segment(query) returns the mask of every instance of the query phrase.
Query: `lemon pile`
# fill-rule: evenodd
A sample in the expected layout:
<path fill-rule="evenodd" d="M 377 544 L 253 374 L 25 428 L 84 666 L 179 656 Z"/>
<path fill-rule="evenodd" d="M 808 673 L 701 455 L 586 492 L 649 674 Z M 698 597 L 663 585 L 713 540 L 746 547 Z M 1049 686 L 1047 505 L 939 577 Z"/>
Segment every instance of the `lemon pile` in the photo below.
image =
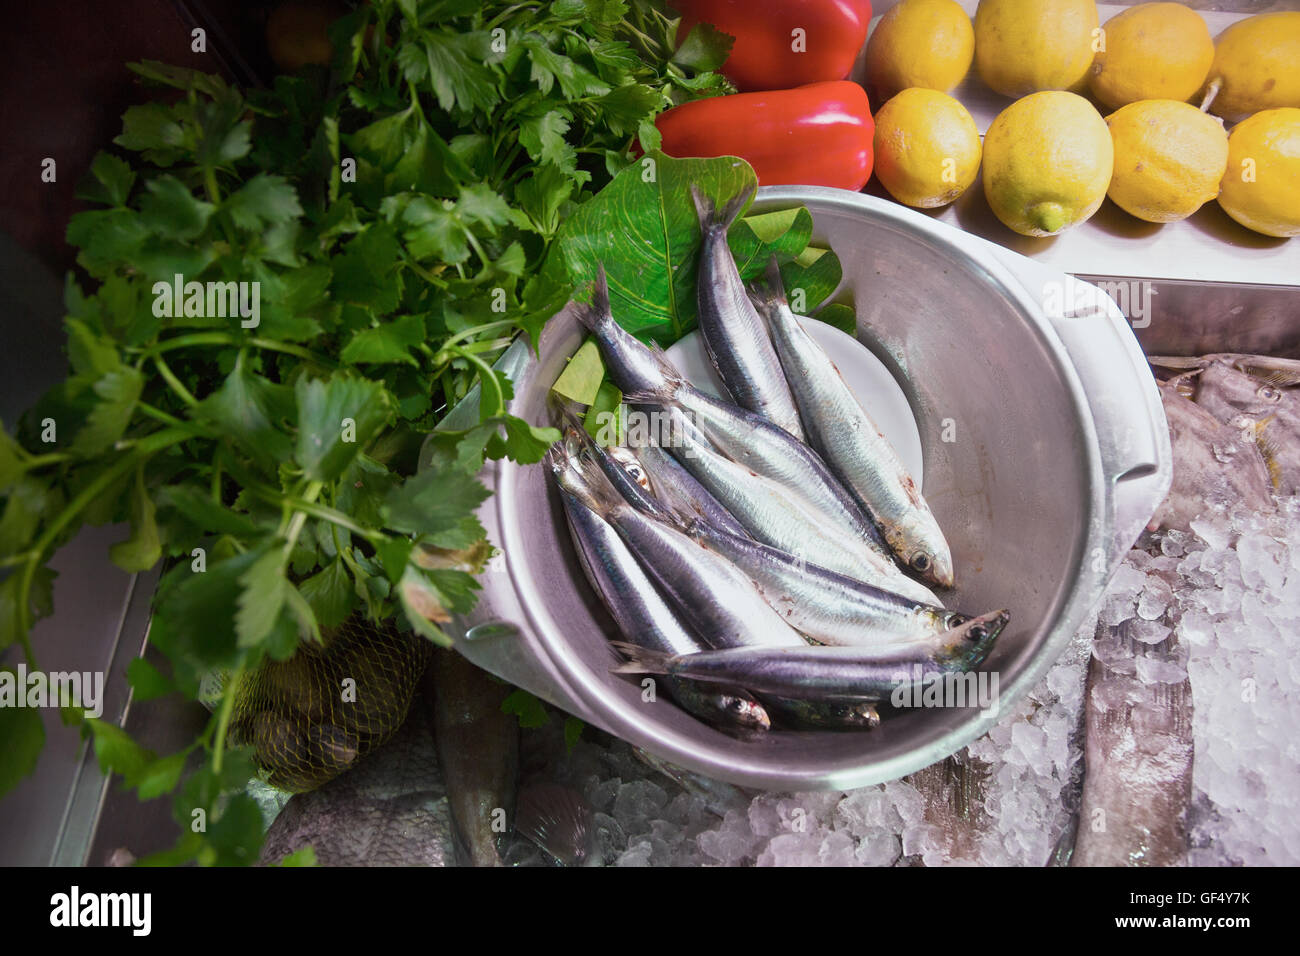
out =
<path fill-rule="evenodd" d="M 946 205 L 961 196 L 983 172 L 983 192 L 993 213 L 1010 229 L 1027 236 L 1053 236 L 1092 217 L 1107 197 L 1131 216 L 1157 224 L 1185 219 L 1213 199 L 1239 224 L 1268 236 L 1300 236 L 1300 12 L 1268 13 L 1242 19 L 1214 39 L 1201 15 L 1181 3 L 1151 2 L 1126 9 L 1101 25 L 1094 0 L 980 0 L 973 21 L 955 0 L 902 0 L 881 18 L 866 48 L 867 88 L 882 105 L 876 116 L 876 177 L 896 200 L 921 209 Z M 981 143 L 973 117 L 951 93 L 973 68 L 984 85 L 1015 100 L 996 117 Z"/>

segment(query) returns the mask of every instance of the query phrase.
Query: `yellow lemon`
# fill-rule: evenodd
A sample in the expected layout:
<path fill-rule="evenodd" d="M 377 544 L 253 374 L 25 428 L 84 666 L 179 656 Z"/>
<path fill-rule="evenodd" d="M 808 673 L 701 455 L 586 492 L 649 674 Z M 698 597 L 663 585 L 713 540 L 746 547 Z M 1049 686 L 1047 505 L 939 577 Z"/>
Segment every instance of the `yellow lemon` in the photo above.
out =
<path fill-rule="evenodd" d="M 890 99 L 877 113 L 874 138 L 875 172 L 883 185 L 895 199 L 909 206 L 929 208 L 945 205 L 960 196 L 974 181 L 979 170 L 981 151 L 978 129 L 971 115 L 960 102 L 944 93 L 929 89 L 909 88 Z"/>
<path fill-rule="evenodd" d="M 1218 195 L 1228 160 L 1228 137 L 1221 121 L 1189 104 L 1175 100 L 1157 99 L 1132 102 L 1106 118 L 1114 146 L 1114 169 L 1108 192 L 1109 197 L 1128 213 L 1149 222 L 1169 222 L 1185 219 Z"/>
<path fill-rule="evenodd" d="M 1300 235 L 1300 108 L 1280 108 L 1259 112 L 1234 127 L 1229 137 L 1228 167 L 1222 182 L 1218 202 L 1232 218 L 1248 228 L 1269 236 L 1288 237 Z"/>
<path fill-rule="evenodd" d="M 1214 58 L 1214 45 L 1207 26 L 1201 15 L 1179 3 L 1159 2 L 1142 4 L 1125 10 L 1106 22 L 1103 33 L 1104 45 L 1097 53 L 1090 73 L 1090 88 L 1097 98 L 1111 107 L 1118 107 L 1144 99 L 1190 100 L 1202 87 Z"/>
<path fill-rule="evenodd" d="M 1020 96 L 1037 91 L 1082 88 L 1100 41 L 1099 19 L 1094 0 L 980 0 L 974 19 L 976 65 L 979 75 L 991 89 L 1008 96 Z"/>
<path fill-rule="evenodd" d="M 1218 90 L 1209 108 L 1217 114 L 1229 118 L 1237 118 L 1261 110 L 1285 107 L 1300 107 L 1300 11 L 1256 15 L 1232 25 L 1217 37 L 1214 61 L 1210 70 L 1207 86 Z"/>
<path fill-rule="evenodd" d="M 1113 144 L 1105 121 L 1087 99 L 1066 91 L 1046 91 L 1021 98 L 999 114 L 987 132 L 984 141 L 984 192 L 992 210 L 1003 223 L 1020 234 L 1031 236 L 1050 236 L 1090 218 L 1104 201 L 1113 166 Z"/>
<path fill-rule="evenodd" d="M 907 88 L 920 87 L 947 92 L 964 80 L 972 63 L 975 41 L 970 18 L 954 0 L 903 0 L 881 17 L 867 45 L 866 64 L 868 85 L 881 103 Z"/>

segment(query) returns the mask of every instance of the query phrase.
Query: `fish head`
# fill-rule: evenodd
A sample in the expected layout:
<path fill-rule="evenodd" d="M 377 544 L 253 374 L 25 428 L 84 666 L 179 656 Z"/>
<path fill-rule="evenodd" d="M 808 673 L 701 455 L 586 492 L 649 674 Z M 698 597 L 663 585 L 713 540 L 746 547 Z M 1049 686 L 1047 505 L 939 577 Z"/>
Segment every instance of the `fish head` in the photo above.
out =
<path fill-rule="evenodd" d="M 1010 615 L 1008 610 L 1002 609 L 967 619 L 945 633 L 945 647 L 951 660 L 966 670 L 976 666 L 986 659 L 996 641 L 1009 622 Z"/>
<path fill-rule="evenodd" d="M 719 693 L 715 699 L 715 704 L 718 709 L 720 722 L 733 729 L 743 731 L 768 731 L 771 727 L 771 720 L 765 708 L 756 700 L 748 696 Z"/>
<path fill-rule="evenodd" d="M 956 580 L 950 551 L 943 542 L 934 543 L 932 534 L 921 520 L 909 518 L 885 533 L 886 540 L 895 554 L 900 555 L 908 569 L 930 584 L 946 588 L 952 587 Z"/>
<path fill-rule="evenodd" d="M 1231 417 L 1231 410 L 1257 418 L 1272 414 L 1283 400 L 1283 390 L 1275 385 L 1262 381 L 1227 364 L 1216 362 L 1209 364 L 1199 378 L 1196 400 L 1217 417 L 1225 421 Z"/>

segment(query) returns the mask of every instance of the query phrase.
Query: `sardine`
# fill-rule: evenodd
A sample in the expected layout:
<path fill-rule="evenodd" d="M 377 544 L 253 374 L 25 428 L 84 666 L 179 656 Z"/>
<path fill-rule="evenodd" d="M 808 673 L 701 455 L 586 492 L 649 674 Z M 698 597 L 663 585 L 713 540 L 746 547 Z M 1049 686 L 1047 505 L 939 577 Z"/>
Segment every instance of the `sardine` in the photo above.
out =
<path fill-rule="evenodd" d="M 503 712 L 500 705 L 513 688 L 495 680 L 454 650 L 437 650 L 427 676 L 432 689 L 435 738 L 440 763 L 447 788 L 458 860 L 463 866 L 502 866 L 500 840 L 513 814 L 518 767 L 518 721 L 513 715 Z"/>
<path fill-rule="evenodd" d="M 717 529 L 702 522 L 693 522 L 687 532 L 723 556 L 751 577 L 769 603 L 796 629 L 821 644 L 848 646 L 933 639 L 970 618 L 919 598 L 885 590 L 806 561 L 774 547 Z M 924 586 L 901 578 L 924 593 Z"/>
<path fill-rule="evenodd" d="M 806 641 L 769 606 L 750 579 L 730 563 L 674 527 L 644 515 L 622 500 L 596 464 L 558 443 L 549 452 L 550 465 L 559 486 L 616 529 L 643 568 L 680 614 L 680 620 L 712 648 L 741 646 L 804 645 Z"/>
<path fill-rule="evenodd" d="M 700 333 L 711 361 L 732 399 L 739 405 L 764 416 L 800 440 L 805 436 L 796 405 L 764 322 L 748 298 L 727 241 L 727 231 L 752 197 L 752 192 L 740 193 L 719 209 L 693 184 L 690 191 L 699 217 L 701 245 L 697 283 L 698 318 Z"/>
<path fill-rule="evenodd" d="M 1300 395 L 1255 377 L 1221 361 L 1210 361 L 1197 378 L 1195 402 L 1221 422 L 1238 431 L 1244 440 L 1257 446 L 1265 462 L 1274 491 L 1283 497 L 1300 493 Z"/>
<path fill-rule="evenodd" d="M 1071 866 L 1170 866 L 1185 863 L 1188 850 L 1187 815 L 1192 793 L 1193 748 L 1190 682 L 1146 684 L 1136 674 L 1135 668 L 1112 669 L 1094 653 L 1089 668 L 1086 698 L 1086 732 L 1083 795 Z M 1137 645 L 1121 627 L 1098 639 L 1126 643 L 1135 656 L 1124 663 L 1134 664 L 1141 655 L 1169 658 L 1174 651 L 1172 635 L 1162 646 Z"/>
<path fill-rule="evenodd" d="M 580 561 L 592 586 L 607 608 L 625 639 L 652 649 L 678 654 L 702 651 L 706 647 L 680 623 L 677 615 L 661 596 L 616 531 L 594 512 L 570 493 L 564 492 L 563 501 Z M 682 681 L 668 680 L 668 692 L 686 711 L 710 724 L 732 730 L 761 731 L 770 728 L 770 719 L 760 703 L 744 692 L 725 692 Z"/>
<path fill-rule="evenodd" d="M 892 553 L 875 526 L 814 450 L 762 416 L 711 396 L 688 384 L 660 350 L 642 343 L 616 323 L 610 310 L 607 284 L 602 267 L 595 284 L 591 306 L 578 310 L 577 317 L 597 340 L 608 373 L 631 405 L 644 405 L 663 411 L 678 405 L 698 428 L 704 443 L 714 446 L 729 458 L 763 476 L 778 481 L 822 515 L 826 525 L 839 526 L 892 563 Z M 670 444 L 662 435 L 644 444 Z"/>
<path fill-rule="evenodd" d="M 665 411 L 672 417 L 675 446 L 671 449 L 675 457 L 725 506 L 755 539 L 796 555 L 816 559 L 823 567 L 884 587 L 891 587 L 920 599 L 933 603 L 929 590 L 907 579 L 892 561 L 870 547 L 865 539 L 846 533 L 842 527 L 829 523 L 801 496 L 782 483 L 758 474 L 748 467 L 727 458 L 697 438 L 695 429 L 679 406 L 666 406 Z"/>
<path fill-rule="evenodd" d="M 1300 360 L 1242 353 L 1213 353 L 1202 356 L 1148 356 L 1149 363 L 1163 368 L 1178 369 L 1201 369 L 1212 361 L 1227 364 L 1268 384 L 1281 388 L 1289 388 L 1300 386 Z"/>
<path fill-rule="evenodd" d="M 602 470 L 625 500 L 643 513 L 664 520 L 692 516 L 743 535 L 747 534 L 743 526 L 678 462 L 656 445 L 604 447 L 585 431 L 570 408 L 560 408 L 560 416 L 567 440 L 576 447 L 583 447 L 600 465 Z"/>
<path fill-rule="evenodd" d="M 662 674 L 709 683 L 746 687 L 752 693 L 810 700 L 889 701 L 900 687 L 917 685 L 943 679 L 947 675 L 971 670 L 983 661 L 1009 620 L 1009 612 L 1002 610 L 977 617 L 953 629 L 927 647 L 907 642 L 868 647 L 803 646 L 799 647 L 744 647 L 674 656 L 618 641 L 613 644 L 627 661 L 612 668 L 615 673 Z"/>
<path fill-rule="evenodd" d="M 1159 388 L 1170 432 L 1173 472 L 1170 491 L 1148 526 L 1152 530 L 1163 528 L 1189 530 L 1190 522 L 1211 506 L 1257 510 L 1272 510 L 1272 484 L 1259 447 L 1252 441 L 1243 441 L 1240 431 L 1224 424 L 1194 402 L 1178 393 L 1176 382 L 1161 382 Z"/>
<path fill-rule="evenodd" d="M 796 495 L 828 525 L 842 529 L 891 562 L 894 556 L 878 529 L 815 451 L 763 417 L 699 391 L 677 377 L 666 376 L 660 389 L 629 393 L 628 402 L 647 404 L 665 411 L 673 407 L 679 408 L 698 431 L 703 442 L 734 462 L 745 466 L 757 474 L 777 482 Z"/>
<path fill-rule="evenodd" d="M 854 395 L 828 355 L 805 331 L 789 308 L 774 258 L 767 270 L 768 285 L 755 288 L 755 302 L 769 324 L 776 349 L 796 399 L 809 441 L 873 520 L 901 563 L 928 581 L 943 587 L 954 586 L 954 572 L 950 548 L 927 502 L 895 451 Z"/>

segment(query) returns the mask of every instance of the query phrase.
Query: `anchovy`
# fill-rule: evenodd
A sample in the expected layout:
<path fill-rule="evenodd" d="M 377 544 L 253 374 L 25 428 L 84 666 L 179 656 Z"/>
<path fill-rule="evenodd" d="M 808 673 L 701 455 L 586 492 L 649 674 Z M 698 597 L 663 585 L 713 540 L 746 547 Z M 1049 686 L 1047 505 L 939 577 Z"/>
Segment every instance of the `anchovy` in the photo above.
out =
<path fill-rule="evenodd" d="M 615 530 L 587 506 L 566 491 L 563 500 L 573 538 L 585 573 L 626 639 L 652 649 L 675 653 L 690 653 L 703 650 L 705 646 L 685 629 L 674 612 L 660 595 Z M 689 713 L 711 724 L 737 730 L 767 730 L 771 721 L 760 703 L 743 692 L 721 692 L 682 681 L 669 680 L 669 694 Z"/>
<path fill-rule="evenodd" d="M 900 687 L 924 683 L 973 669 L 983 661 L 1009 620 L 1009 612 L 1001 610 L 974 618 L 953 629 L 925 648 L 912 643 L 886 644 L 875 647 L 833 647 L 823 646 L 734 648 L 675 656 L 620 642 L 612 643 L 628 660 L 612 669 L 615 673 L 658 674 L 728 686 L 743 686 L 757 695 L 770 694 L 799 699 L 888 701 Z"/>
<path fill-rule="evenodd" d="M 805 499 L 780 482 L 761 476 L 742 464 L 729 460 L 700 440 L 696 431 L 680 407 L 669 406 L 665 409 L 673 419 L 674 455 L 736 518 L 754 538 L 779 549 L 817 561 L 826 568 L 933 603 L 933 596 L 927 589 L 906 577 L 892 561 L 870 547 L 867 542 L 826 521 Z"/>
<path fill-rule="evenodd" d="M 810 441 L 874 521 L 901 563 L 936 585 L 949 588 L 955 583 L 950 548 L 931 510 L 898 455 L 854 395 L 828 355 L 802 327 L 788 306 L 774 258 L 767 269 L 768 285 L 755 288 L 755 302 L 769 323 L 778 355 L 792 388 Z"/>
<path fill-rule="evenodd" d="M 680 613 L 681 618 L 709 647 L 803 645 L 806 641 L 769 606 L 750 579 L 724 559 L 670 525 L 645 516 L 617 496 L 617 492 L 591 460 L 557 442 L 548 455 L 557 483 L 617 530 L 642 567 Z"/>
<path fill-rule="evenodd" d="M 603 472 L 625 500 L 643 513 L 662 520 L 682 520 L 683 516 L 698 517 L 715 526 L 743 535 L 747 534 L 743 526 L 690 473 L 657 445 L 603 447 L 585 431 L 570 408 L 562 408 L 560 412 L 567 440 L 585 449 L 600 465 Z"/>
<path fill-rule="evenodd" d="M 827 525 L 839 525 L 893 563 L 892 553 L 874 524 L 814 450 L 766 418 L 731 403 L 714 398 L 688 384 L 660 350 L 642 343 L 613 320 L 604 268 L 599 269 L 591 305 L 578 311 L 578 318 L 598 342 L 608 373 L 629 404 L 651 406 L 656 409 L 679 405 L 698 426 L 704 442 L 715 446 L 726 456 L 751 468 L 754 472 L 780 482 L 820 513 Z"/>
<path fill-rule="evenodd" d="M 965 622 L 969 617 L 929 602 L 883 589 L 800 559 L 777 548 L 716 529 L 703 522 L 693 522 L 687 532 L 749 574 L 769 603 L 794 627 L 818 643 L 842 646 L 856 646 L 910 640 L 927 641 Z M 924 591 L 924 586 L 902 579 Z"/>
<path fill-rule="evenodd" d="M 799 413 L 764 322 L 748 298 L 727 241 L 727 231 L 752 197 L 752 191 L 738 194 L 719 209 L 693 184 L 690 191 L 699 217 L 702 241 L 697 282 L 698 319 L 701 336 L 711 361 L 731 397 L 739 405 L 764 416 L 802 441 L 804 435 Z"/>

